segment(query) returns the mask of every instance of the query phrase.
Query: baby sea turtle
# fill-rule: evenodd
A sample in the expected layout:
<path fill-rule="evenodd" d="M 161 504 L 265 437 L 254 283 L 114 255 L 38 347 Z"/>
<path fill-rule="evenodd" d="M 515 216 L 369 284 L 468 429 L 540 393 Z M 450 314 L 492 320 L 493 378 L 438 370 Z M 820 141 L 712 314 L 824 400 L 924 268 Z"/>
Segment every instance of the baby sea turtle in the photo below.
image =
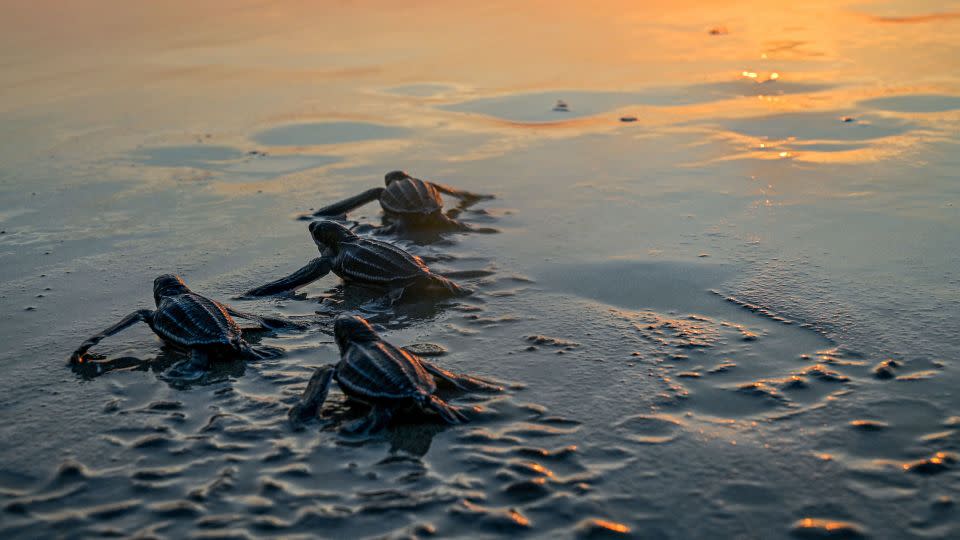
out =
<path fill-rule="evenodd" d="M 415 178 L 402 171 L 392 171 L 385 175 L 385 187 L 374 188 L 314 212 L 313 217 L 333 217 L 342 216 L 359 207 L 378 199 L 383 210 L 387 226 L 380 229 L 379 232 L 398 232 L 422 230 L 492 232 L 490 229 L 475 229 L 450 217 L 478 201 L 494 197 L 457 190 L 448 186 Z M 448 214 L 443 213 L 443 202 L 440 192 L 458 198 L 462 201 L 457 209 Z"/>
<path fill-rule="evenodd" d="M 156 310 L 138 310 L 128 315 L 119 322 L 86 340 L 72 354 L 71 363 L 80 364 L 85 361 L 84 354 L 106 337 L 113 335 L 139 322 L 144 322 L 162 339 L 175 347 L 190 350 L 193 364 L 204 364 L 209 356 L 262 358 L 271 354 L 253 348 L 243 339 L 241 328 L 233 317 L 247 319 L 266 329 L 273 329 L 299 326 L 287 320 L 259 316 L 239 311 L 191 291 L 179 276 L 165 273 L 155 279 L 153 288 Z"/>
<path fill-rule="evenodd" d="M 353 315 L 339 315 L 334 323 L 334 336 L 342 357 L 338 364 L 320 367 L 310 380 L 301 400 L 289 412 L 290 420 L 297 423 L 317 416 L 334 379 L 346 396 L 371 406 L 368 416 L 343 428 L 347 433 L 366 433 L 379 430 L 388 423 L 396 410 L 412 406 L 421 410 L 432 410 L 449 424 L 459 424 L 469 420 L 457 407 L 450 405 L 435 395 L 438 381 L 464 391 L 501 391 L 502 387 L 488 381 L 447 371 L 421 358 L 382 339 L 364 318 Z"/>
<path fill-rule="evenodd" d="M 331 271 L 347 282 L 374 288 L 386 290 L 391 300 L 397 301 L 406 291 L 443 296 L 465 296 L 472 292 L 444 277 L 433 273 L 421 259 L 389 243 L 360 237 L 342 225 L 332 221 L 317 221 L 309 224 L 309 231 L 322 256 L 314 259 L 305 266 L 288 276 L 245 292 L 245 296 L 266 296 L 294 290 L 321 278 Z"/>

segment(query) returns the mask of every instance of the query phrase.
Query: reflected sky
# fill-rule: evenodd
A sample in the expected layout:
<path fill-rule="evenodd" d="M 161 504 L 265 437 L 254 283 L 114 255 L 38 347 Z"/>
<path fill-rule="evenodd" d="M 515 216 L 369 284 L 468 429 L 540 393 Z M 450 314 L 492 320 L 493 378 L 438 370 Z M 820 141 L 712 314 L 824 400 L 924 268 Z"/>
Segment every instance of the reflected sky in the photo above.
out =
<path fill-rule="evenodd" d="M 551 125 L 566 132 L 538 136 L 568 136 L 619 128 L 619 115 L 637 116 L 641 129 L 695 126 L 790 137 L 786 130 L 758 125 L 799 119 L 798 139 L 867 140 L 906 134 L 904 127 L 882 117 L 835 134 L 831 114 L 862 117 L 866 112 L 943 113 L 958 109 L 955 60 L 960 54 L 956 40 L 944 39 L 960 22 L 936 3 L 881 2 L 840 5 L 825 1 L 773 8 L 757 3 L 607 1 L 561 7 L 545 1 L 451 5 L 430 1 L 407 7 L 383 1 L 361 6 L 338 4 L 314 11 L 297 2 L 215 1 L 196 6 L 177 0 L 165 6 L 130 6 L 99 0 L 101 8 L 54 5 L 47 1 L 11 6 L 0 27 L 0 112 L 5 118 L 0 135 L 10 142 L 0 153 L 11 164 L 52 149 L 82 157 L 92 136 L 107 153 L 120 153 L 141 142 L 129 139 L 130 130 L 150 130 L 153 146 L 182 146 L 200 133 L 212 132 L 228 145 L 306 146 L 357 143 L 414 137 L 426 141 L 484 133 L 506 150 L 532 135 L 517 124 Z M 342 150 L 352 158 L 393 151 L 397 146 L 370 145 Z M 415 10 L 419 21 L 415 28 L 395 22 Z M 566 113 L 552 110 L 559 99 L 570 105 Z M 867 153 L 844 152 L 851 160 L 863 159 Z M 465 156 L 475 154 L 475 147 L 461 148 Z M 442 159 L 456 159 L 445 147 Z M 177 26 L 176 38 L 165 30 Z"/>
<path fill-rule="evenodd" d="M 271 128 L 258 133 L 253 136 L 253 140 L 261 144 L 272 146 L 310 146 L 354 142 L 368 140 L 400 138 L 410 134 L 409 130 L 401 128 L 369 123 L 355 122 L 322 122 L 320 123 L 298 124 Z"/>
<path fill-rule="evenodd" d="M 881 110 L 912 113 L 942 112 L 960 109 L 960 96 L 942 95 L 921 95 L 907 95 L 883 97 L 871 99 L 860 102 L 860 106 Z"/>
<path fill-rule="evenodd" d="M 99 451 L 114 420 L 99 421 L 105 393 L 148 397 L 135 373 L 118 372 L 87 385 L 65 383 L 60 350 L 150 298 L 143 288 L 160 271 L 178 271 L 224 299 L 317 253 L 297 215 L 382 184 L 384 172 L 397 169 L 495 197 L 463 219 L 494 224 L 500 235 L 466 235 L 424 250 L 449 270 L 494 270 L 476 301 L 495 318 L 451 310 L 435 322 L 390 331 L 451 345 L 453 364 L 530 383 L 517 397 L 531 403 L 545 401 L 586 422 L 581 444 L 609 448 L 620 439 L 645 446 L 628 475 L 610 467 L 625 460 L 612 453 L 596 471 L 600 484 L 584 501 L 622 507 L 632 520 L 647 501 L 619 497 L 641 484 L 677 480 L 649 470 L 649 462 L 689 476 L 691 489 L 710 497 L 710 476 L 770 482 L 816 450 L 840 468 L 851 464 L 833 429 L 851 431 L 844 411 L 861 397 L 914 392 L 943 409 L 934 415 L 897 402 L 889 431 L 920 425 L 917 434 L 943 431 L 943 416 L 958 414 L 948 397 L 958 381 L 948 367 L 930 381 L 880 383 L 869 371 L 875 359 L 956 359 L 960 199 L 956 179 L 960 125 L 960 18 L 936 0 L 826 1 L 784 3 L 695 0 L 449 3 L 438 0 L 309 3 L 296 0 L 143 1 L 8 1 L 0 27 L 0 295 L 6 304 L 0 329 L 7 353 L 8 467 L 48 469 L 57 446 L 107 461 L 116 454 Z M 689 359 L 682 369 L 704 375 L 690 383 L 690 415 L 650 415 L 619 395 L 621 387 L 646 400 L 657 356 L 633 356 L 644 337 L 689 333 L 740 365 L 722 376 L 756 384 L 711 387 L 710 365 Z M 796 404 L 833 403 L 793 424 L 750 421 L 753 411 L 786 406 L 771 377 L 800 372 L 798 353 L 822 349 L 828 337 L 844 350 L 838 361 L 860 361 L 860 373 L 842 395 L 797 388 Z M 292 363 L 251 367 L 237 382 L 249 396 L 291 398 L 301 370 L 336 357 L 325 336 L 316 333 L 282 340 Z M 921 487 L 896 501 L 901 513 L 870 517 L 887 509 L 863 494 L 877 486 L 849 468 L 833 476 L 854 489 L 834 491 L 875 534 L 899 534 L 930 509 Z M 754 496 L 791 519 L 778 518 L 784 534 L 830 487 L 797 473 L 774 497 Z M 525 335 L 553 334 L 560 324 L 594 334 L 574 357 L 526 350 Z M 457 429 L 433 438 L 427 477 L 462 473 Z M 704 444 L 703 419 L 731 415 L 739 444 L 725 457 Z M 316 485 L 350 486 L 339 448 L 305 448 L 304 453 L 336 469 L 315 468 Z M 717 506 L 696 504 L 685 521 L 696 529 L 716 518 L 727 524 L 771 519 L 751 505 L 719 519 Z M 897 435 L 897 443 L 878 446 L 903 464 L 930 457 L 913 435 Z M 312 317 L 317 305 L 280 298 L 248 307 Z M 288 435 L 271 409 L 268 430 L 239 434 L 260 447 Z M 191 430 L 212 396 L 183 392 Z M 559 497 L 531 521 L 541 527 L 544 514 L 575 516 Z M 91 482 L 89 507 L 123 491 Z M 734 296 L 788 317 L 795 325 L 759 316 Z M 613 514 L 608 521 L 584 521 L 586 535 L 618 528 Z M 381 210 L 373 203 L 356 212 L 358 220 L 375 221 Z M 748 536 L 760 529 L 710 529 L 719 536 Z M 35 455 L 14 451 L 34 444 L 37 432 L 48 435 Z M 690 443 L 693 454 L 671 445 L 655 460 L 649 447 Z M 495 488 L 477 493 L 495 506 L 504 493 Z M 369 514 L 370 522 L 398 518 L 405 511 Z M 878 493 L 899 484 L 903 478 L 883 476 Z M 660 530 L 626 520 L 626 525 L 656 536 Z M 752 337 L 723 322 L 752 326 Z M 622 322 L 631 333 L 608 333 Z M 772 459 L 767 443 L 785 452 Z M 731 500 L 744 491 L 728 485 Z M 451 513 L 437 505 L 438 521 Z"/>

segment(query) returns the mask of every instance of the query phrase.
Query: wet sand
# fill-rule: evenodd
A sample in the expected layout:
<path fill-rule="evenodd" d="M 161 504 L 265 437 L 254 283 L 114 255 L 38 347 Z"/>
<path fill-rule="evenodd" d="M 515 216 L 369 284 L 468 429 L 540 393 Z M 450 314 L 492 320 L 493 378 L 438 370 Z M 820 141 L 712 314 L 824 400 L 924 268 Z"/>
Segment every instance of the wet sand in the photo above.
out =
<path fill-rule="evenodd" d="M 960 94 L 957 8 L 934 2 L 809 3 L 802 6 L 689 2 L 603 3 L 577 7 L 535 2 L 451 7 L 442 3 L 311 6 L 297 2 L 174 2 L 151 8 L 105 0 L 80 8 L 46 2 L 6 6 L 0 38 L 0 339 L 7 345 L 0 354 L 0 533 L 4 538 L 122 536 L 165 537 L 436 537 L 837 538 L 947 538 L 958 534 L 958 317 L 960 313 L 960 196 L 956 184 Z M 450 395 L 451 402 L 474 409 L 474 422 L 454 428 L 414 419 L 367 440 L 340 435 L 336 428 L 360 414 L 334 389 L 322 420 L 296 432 L 285 417 L 316 367 L 338 359 L 321 297 L 345 295 L 332 275 L 290 298 L 237 300 L 238 293 L 300 266 L 317 254 L 299 214 L 377 185 L 393 169 L 495 196 L 460 217 L 499 234 L 455 235 L 437 244 L 400 243 L 442 271 L 488 270 L 489 276 L 460 280 L 478 293 L 458 302 L 381 311 L 345 298 L 396 344 L 437 343 L 450 351 L 435 360 L 450 369 L 515 383 L 503 395 Z M 222 365 L 198 385 L 171 384 L 164 373 L 178 359 L 143 325 L 108 339 L 95 350 L 125 367 L 102 374 L 70 371 L 66 357 L 82 340 L 136 309 L 152 307 L 151 280 L 166 271 L 180 273 L 194 290 L 248 311 L 317 320 L 308 331 L 261 336 L 260 343 L 286 350 L 280 359 Z M 380 221 L 374 203 L 350 216 L 360 223 Z"/>

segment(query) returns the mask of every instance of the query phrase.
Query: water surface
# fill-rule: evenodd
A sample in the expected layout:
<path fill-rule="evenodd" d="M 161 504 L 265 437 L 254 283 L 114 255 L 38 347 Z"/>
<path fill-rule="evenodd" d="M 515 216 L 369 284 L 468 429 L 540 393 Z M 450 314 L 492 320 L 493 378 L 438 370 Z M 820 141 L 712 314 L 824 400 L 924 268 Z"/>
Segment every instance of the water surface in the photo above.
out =
<path fill-rule="evenodd" d="M 128 3 L 100 0 L 92 4 L 13 2 L 0 22 L 0 354 L 0 537 L 9 538 L 120 536 L 170 537 L 351 537 L 944 538 L 956 536 L 960 485 L 958 375 L 960 296 L 958 9 L 940 2 L 866 1 L 839 3 L 594 2 L 580 6 L 544 2 L 463 4 L 381 2 L 313 7 L 286 1 Z M 437 342 L 450 352 L 434 360 L 446 367 L 513 383 L 503 395 L 447 396 L 473 411 L 474 422 L 451 428 L 412 418 L 369 440 L 344 437 L 336 428 L 360 414 L 334 389 L 320 421 L 295 431 L 285 417 L 317 366 L 337 361 L 325 295 L 366 308 L 330 276 L 287 299 L 235 300 L 236 293 L 298 267 L 318 254 L 298 214 L 376 186 L 395 168 L 495 197 L 460 218 L 500 234 L 456 235 L 433 245 L 402 243 L 441 271 L 485 271 L 462 281 L 478 293 L 456 304 L 367 312 L 386 338 L 398 344 Z M 82 340 L 136 309 L 152 307 L 152 279 L 176 271 L 197 291 L 249 311 L 313 319 L 310 330 L 255 338 L 286 353 L 277 359 L 221 365 L 197 385 L 176 384 L 167 374 L 179 357 L 142 325 L 106 340 L 96 349 L 117 368 L 105 374 L 70 371 L 65 359 Z M 350 215 L 360 223 L 379 223 L 381 210 L 373 203 Z"/>

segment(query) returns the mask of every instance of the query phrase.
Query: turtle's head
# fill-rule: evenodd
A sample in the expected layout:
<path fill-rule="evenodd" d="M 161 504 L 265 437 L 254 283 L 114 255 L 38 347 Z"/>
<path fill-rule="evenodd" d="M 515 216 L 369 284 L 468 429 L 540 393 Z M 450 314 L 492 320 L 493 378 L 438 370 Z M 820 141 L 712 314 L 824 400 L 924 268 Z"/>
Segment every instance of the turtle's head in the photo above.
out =
<path fill-rule="evenodd" d="M 410 177 L 406 172 L 398 170 L 393 171 L 389 172 L 385 175 L 385 185 L 389 186 L 393 181 L 405 179 Z"/>
<path fill-rule="evenodd" d="M 368 342 L 380 339 L 377 333 L 366 320 L 359 316 L 342 314 L 337 317 L 334 322 L 334 337 L 342 353 L 352 342 Z"/>
<path fill-rule="evenodd" d="M 349 241 L 356 238 L 355 234 L 343 225 L 332 221 L 317 221 L 310 223 L 309 228 L 310 233 L 315 243 L 321 251 L 328 250 L 334 253 L 339 252 L 339 246 L 341 242 Z"/>
<path fill-rule="evenodd" d="M 155 278 L 153 290 L 155 301 L 158 304 L 163 297 L 189 293 L 190 289 L 185 284 L 182 278 L 174 274 L 164 274 Z"/>

